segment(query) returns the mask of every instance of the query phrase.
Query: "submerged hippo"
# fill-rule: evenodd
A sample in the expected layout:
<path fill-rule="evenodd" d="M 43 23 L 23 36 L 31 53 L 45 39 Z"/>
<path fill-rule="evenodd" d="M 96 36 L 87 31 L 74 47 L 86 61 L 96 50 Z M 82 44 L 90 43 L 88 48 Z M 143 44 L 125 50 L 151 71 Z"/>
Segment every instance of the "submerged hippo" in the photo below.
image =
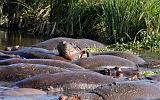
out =
<path fill-rule="evenodd" d="M 143 81 L 127 81 L 125 82 L 117 82 L 107 85 L 100 86 L 88 93 L 81 94 L 77 94 L 69 96 L 60 96 L 60 100 L 134 100 L 136 98 L 159 98 L 160 96 L 159 91 L 160 93 L 160 87 L 155 85 L 154 83 L 151 83 Z"/>
<path fill-rule="evenodd" d="M 50 50 L 56 49 L 58 43 L 64 41 L 71 43 L 73 43 L 77 45 L 78 47 L 82 48 L 82 49 L 87 47 L 94 48 L 104 48 L 105 46 L 105 45 L 96 41 L 88 39 L 77 39 L 62 37 L 56 37 L 58 38 L 53 38 L 37 44 L 35 45 L 33 45 L 33 47 L 37 47 L 44 48 Z"/>
<path fill-rule="evenodd" d="M 129 80 L 138 80 L 139 78 L 139 70 L 137 69 L 131 69 L 133 68 L 129 69 L 125 69 L 125 71 L 123 68 L 123 70 L 119 67 L 114 67 L 116 68 L 111 68 L 105 69 L 105 68 L 102 70 L 91 70 L 99 73 L 100 73 L 104 75 L 114 76 L 112 77 L 117 78 L 124 78 L 124 77 L 128 79 Z"/>
<path fill-rule="evenodd" d="M 51 51 L 45 49 L 32 47 L 26 47 L 21 49 L 20 49 L 16 51 L 5 51 L 1 50 L 1 52 L 8 54 L 10 54 L 19 55 L 20 57 L 29 59 L 34 58 L 38 58 L 51 59 L 53 55 L 54 57 L 56 54 Z"/>
<path fill-rule="evenodd" d="M 9 88 L 5 87 L 7 88 L 1 87 L 0 88 L 0 96 L 29 96 L 42 95 L 46 95 L 47 93 L 41 90 L 30 88 Z"/>
<path fill-rule="evenodd" d="M 20 56 L 15 55 L 11 54 L 7 54 L 0 52 L 0 60 L 3 60 L 11 58 L 20 58 Z"/>
<path fill-rule="evenodd" d="M 140 57 L 134 54 L 129 53 L 125 52 L 117 52 L 119 51 L 115 52 L 117 51 L 113 51 L 111 52 L 99 52 L 91 53 L 92 56 L 101 55 L 111 55 L 121 57 L 131 61 L 137 64 L 143 64 L 147 62 L 145 61 Z"/>
<path fill-rule="evenodd" d="M 137 68 L 137 65 L 133 62 L 123 58 L 115 56 L 109 55 L 97 55 L 99 56 L 95 56 L 84 58 L 79 59 L 71 62 L 74 64 L 76 64 L 83 67 L 87 69 L 98 69 L 111 68 L 115 67 L 130 68 Z"/>
<path fill-rule="evenodd" d="M 60 91 L 77 90 L 81 89 L 84 90 L 90 90 L 95 88 L 100 85 L 105 84 L 111 83 L 117 81 L 117 80 L 109 76 L 105 76 L 95 72 L 83 71 L 75 71 L 71 72 L 63 72 L 52 74 L 47 74 L 39 75 L 29 78 L 16 82 L 14 85 L 11 86 L 16 86 L 26 88 L 33 88 L 47 90 L 56 91 L 54 92 Z"/>
<path fill-rule="evenodd" d="M 45 59 L 26 59 L 14 58 L 10 58 L 12 59 L 0 60 L 0 65 L 7 65 L 19 63 L 23 63 L 36 64 L 41 64 L 45 65 L 54 66 L 61 68 L 72 70 L 77 69 L 85 69 L 83 68 L 82 67 L 75 64 L 74 64 L 67 62 L 59 60 Z"/>
<path fill-rule="evenodd" d="M 19 81 L 23 79 L 31 77 L 35 75 L 47 73 L 51 73 L 52 74 L 60 72 L 69 71 L 71 70 L 69 70 L 57 67 L 45 65 L 37 64 L 31 64 L 23 63 L 19 63 L 17 64 L 13 64 L 8 66 L 0 67 L 0 81 Z"/>

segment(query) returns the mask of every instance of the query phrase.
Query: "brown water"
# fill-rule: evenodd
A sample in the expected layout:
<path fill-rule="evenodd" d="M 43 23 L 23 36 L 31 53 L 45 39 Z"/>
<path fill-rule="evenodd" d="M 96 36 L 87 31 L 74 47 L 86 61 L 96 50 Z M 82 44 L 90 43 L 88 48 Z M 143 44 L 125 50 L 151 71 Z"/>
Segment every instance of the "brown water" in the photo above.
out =
<path fill-rule="evenodd" d="M 20 32 L 9 32 L 6 30 L 4 30 L 0 29 L 0 49 L 4 49 L 5 47 L 18 45 L 23 46 L 30 46 L 39 42 L 40 42 L 41 39 L 39 37 L 39 39 L 33 35 L 34 34 L 18 31 Z"/>

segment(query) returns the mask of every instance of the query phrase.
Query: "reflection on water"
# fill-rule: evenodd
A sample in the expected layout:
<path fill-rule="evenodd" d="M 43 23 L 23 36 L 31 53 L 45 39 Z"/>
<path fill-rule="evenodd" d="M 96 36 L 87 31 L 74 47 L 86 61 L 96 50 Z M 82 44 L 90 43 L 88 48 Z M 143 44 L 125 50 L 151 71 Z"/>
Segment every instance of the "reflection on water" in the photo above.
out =
<path fill-rule="evenodd" d="M 41 40 L 39 39 L 38 39 L 31 34 L 27 34 L 23 32 L 16 32 L 12 33 L 14 32 L 9 32 L 6 30 L 1 30 L 0 28 L 0 49 L 4 49 L 5 47 L 17 45 L 24 46 L 30 46 L 39 42 Z"/>

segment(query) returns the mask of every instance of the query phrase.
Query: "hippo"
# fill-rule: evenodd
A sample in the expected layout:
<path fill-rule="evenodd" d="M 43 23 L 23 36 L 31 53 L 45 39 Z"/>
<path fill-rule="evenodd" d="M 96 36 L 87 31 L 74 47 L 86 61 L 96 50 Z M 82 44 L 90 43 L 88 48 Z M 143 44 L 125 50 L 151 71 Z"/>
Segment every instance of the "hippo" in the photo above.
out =
<path fill-rule="evenodd" d="M 59 100 L 134 100 L 136 98 L 160 98 L 160 93 L 159 95 L 160 89 L 160 87 L 152 82 L 138 81 L 124 81 L 120 82 L 114 82 L 111 84 L 103 85 L 98 87 L 94 89 L 89 92 L 82 94 L 75 94 L 67 96 L 64 95 L 60 96 Z"/>
<path fill-rule="evenodd" d="M 4 87 L 0 87 L 0 96 L 29 96 L 42 95 L 46 95 L 47 93 L 41 90 L 30 88 L 12 88 Z"/>
<path fill-rule="evenodd" d="M 126 69 L 122 71 L 123 70 L 119 67 L 114 67 L 116 68 L 111 68 L 107 69 L 105 68 L 101 70 L 91 70 L 99 73 L 100 73 L 104 75 L 108 75 L 113 77 L 116 78 L 124 78 L 125 77 L 129 80 L 139 80 L 139 69 L 131 69 L 133 68 L 129 69 Z"/>
<path fill-rule="evenodd" d="M 7 54 L 0 52 L 0 60 L 3 60 L 11 58 L 20 58 L 20 56 L 15 55 L 11 54 L 13 55 L 9 54 Z"/>
<path fill-rule="evenodd" d="M 108 84 L 116 81 L 118 80 L 109 76 L 105 76 L 95 72 L 87 71 L 72 71 L 70 72 L 61 72 L 53 74 L 44 74 L 38 75 L 28 78 L 25 79 L 17 82 L 12 85 L 13 86 L 17 86 L 21 88 L 33 88 L 45 90 L 54 91 L 54 92 L 63 91 L 81 90 L 90 90 L 95 88 L 103 84 Z"/>
<path fill-rule="evenodd" d="M 76 60 L 78 59 L 86 56 L 85 53 L 86 52 L 82 52 L 79 47 L 78 47 L 72 43 L 69 43 L 65 41 L 61 41 L 63 42 L 59 42 L 57 45 L 58 53 L 60 54 L 56 54 L 56 50 L 54 54 L 53 51 L 51 51 L 45 49 L 33 47 L 25 47 L 21 49 L 14 51 L 2 51 L 2 50 L 0 51 L 7 54 L 11 54 L 18 55 L 23 58 L 32 59 L 32 58 L 43 59 L 48 59 L 63 60 L 65 61 L 70 60 Z"/>
<path fill-rule="evenodd" d="M 19 63 L 23 63 L 36 64 L 40 64 L 44 65 L 55 66 L 61 68 L 72 70 L 79 69 L 86 69 L 82 67 L 75 64 L 72 64 L 72 63 L 59 60 L 45 59 L 28 59 L 14 58 L 10 58 L 12 59 L 0 60 L 0 65 L 7 65 Z"/>
<path fill-rule="evenodd" d="M 63 42 L 59 42 L 58 46 L 57 44 L 57 49 L 59 53 L 59 56 L 61 56 L 69 60 L 78 60 L 76 59 L 87 57 L 87 53 L 85 56 L 85 52 L 81 51 L 81 49 L 72 43 L 72 44 L 65 41 L 61 41 Z"/>
<path fill-rule="evenodd" d="M 1 50 L 0 52 L 4 53 L 9 54 L 19 55 L 20 57 L 29 59 L 34 58 L 38 58 L 51 59 L 53 55 L 53 58 L 56 54 L 48 50 L 40 48 L 30 47 L 26 47 L 15 51 L 5 51 Z"/>
<path fill-rule="evenodd" d="M 110 51 L 112 52 L 95 52 L 91 53 L 92 56 L 101 55 L 111 55 L 121 57 L 131 61 L 137 64 L 143 64 L 147 62 L 140 57 L 134 54 L 126 52 L 114 51 Z"/>
<path fill-rule="evenodd" d="M 123 58 L 115 56 L 109 55 L 96 55 L 98 56 L 86 57 L 88 58 L 83 58 L 76 60 L 75 60 L 70 63 L 76 64 L 83 67 L 87 69 L 98 69 L 111 68 L 116 67 L 131 68 L 136 68 L 137 70 L 137 65 L 133 62 Z"/>
<path fill-rule="evenodd" d="M 71 71 L 69 70 L 57 67 L 45 65 L 37 64 L 33 64 L 21 63 L 17 63 L 19 64 L 14 64 L 2 67 L 0 67 L 0 81 L 8 81 L 10 82 L 15 81 L 19 81 L 23 79 L 31 77 L 35 75 L 47 73 L 51 73 L 52 74 L 65 71 Z"/>
<path fill-rule="evenodd" d="M 75 44 L 82 49 L 85 48 L 89 47 L 90 48 L 104 48 L 105 46 L 105 45 L 96 41 L 88 39 L 76 39 L 64 37 L 56 37 L 58 38 L 53 38 L 42 42 L 34 45 L 31 47 L 37 47 L 47 49 L 49 50 L 58 49 L 56 48 L 58 43 L 64 41 L 71 43 L 74 43 Z"/>

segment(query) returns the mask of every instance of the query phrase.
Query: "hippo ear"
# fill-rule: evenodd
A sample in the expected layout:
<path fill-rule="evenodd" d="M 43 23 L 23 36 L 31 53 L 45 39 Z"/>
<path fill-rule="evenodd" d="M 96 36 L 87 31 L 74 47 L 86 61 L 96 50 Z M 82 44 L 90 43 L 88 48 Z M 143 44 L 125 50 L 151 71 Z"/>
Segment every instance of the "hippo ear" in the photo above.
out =
<path fill-rule="evenodd" d="M 77 51 L 81 51 L 81 48 L 77 47 L 74 49 Z"/>

